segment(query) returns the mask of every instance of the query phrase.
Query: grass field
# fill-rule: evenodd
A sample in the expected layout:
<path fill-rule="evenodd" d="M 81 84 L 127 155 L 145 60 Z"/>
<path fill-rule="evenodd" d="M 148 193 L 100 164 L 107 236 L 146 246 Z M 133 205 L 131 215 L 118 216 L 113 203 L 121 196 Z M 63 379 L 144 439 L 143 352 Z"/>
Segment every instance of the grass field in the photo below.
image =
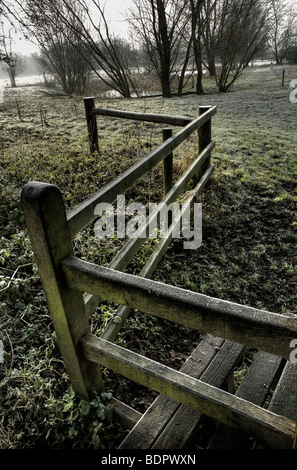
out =
<path fill-rule="evenodd" d="M 118 379 L 106 371 L 108 391 L 88 403 L 76 399 L 72 391 L 62 362 L 52 340 L 52 327 L 24 223 L 20 202 L 20 190 L 30 180 L 52 182 L 60 187 L 67 207 L 72 207 L 144 156 L 162 140 L 161 129 L 153 125 L 99 118 L 100 153 L 89 155 L 82 97 L 63 97 L 37 85 L 5 90 L 5 101 L 0 106 L 0 335 L 4 348 L 4 361 L 0 365 L 0 448 L 114 448 L 123 431 L 112 422 L 109 400 L 111 394 L 120 398 L 141 411 L 145 410 L 154 396 L 142 388 L 133 388 L 125 379 Z M 205 80 L 205 96 L 191 94 L 166 100 L 160 97 L 135 100 L 95 98 L 97 106 L 196 117 L 200 104 L 218 106 L 218 112 L 213 121 L 213 136 L 216 146 L 212 159 L 216 169 L 200 201 L 203 205 L 203 245 L 196 251 L 184 250 L 182 240 L 174 240 L 152 278 L 215 297 L 279 313 L 288 312 L 297 313 L 297 216 L 297 105 L 290 102 L 290 81 L 297 78 L 297 67 L 286 67 L 285 83 L 282 88 L 282 67 L 261 67 L 247 70 L 228 94 L 217 94 L 213 82 Z M 119 342 L 174 367 L 178 368 L 199 340 L 199 334 L 151 318 L 136 311 L 119 337 Z M 98 241 L 91 230 L 75 239 L 75 249 L 84 257 L 106 265 L 120 246 L 116 240 Z M 130 198 L 147 202 L 159 200 L 162 193 L 160 167 L 156 169 L 128 192 Z M 193 159 L 197 141 L 191 137 L 175 154 L 175 177 Z M 115 311 L 114 306 L 103 305 L 92 320 L 92 331 L 98 332 Z M 130 272 L 138 272 L 152 247 L 146 245 L 130 268 Z"/>

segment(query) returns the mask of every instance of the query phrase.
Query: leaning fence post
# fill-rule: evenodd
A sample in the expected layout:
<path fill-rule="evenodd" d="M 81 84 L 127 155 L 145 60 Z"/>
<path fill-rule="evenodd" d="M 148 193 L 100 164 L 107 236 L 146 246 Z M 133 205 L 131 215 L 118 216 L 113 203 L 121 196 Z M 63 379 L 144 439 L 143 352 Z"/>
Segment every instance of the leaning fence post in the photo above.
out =
<path fill-rule="evenodd" d="M 65 258 L 74 254 L 68 227 L 64 205 L 60 191 L 56 186 L 44 183 L 32 182 L 24 186 L 21 196 L 26 223 L 40 276 L 46 296 L 52 320 L 56 333 L 59 346 L 73 389 L 79 397 L 88 400 L 92 389 L 99 391 L 104 388 L 98 367 L 85 359 L 81 352 L 80 343 L 82 336 L 89 332 L 89 323 L 87 317 L 82 293 L 68 287 L 61 270 L 61 261 Z"/>
<path fill-rule="evenodd" d="M 204 150 L 211 141 L 211 117 L 207 122 L 200 127 L 198 131 L 199 150 L 199 154 Z M 210 156 L 209 156 L 204 163 L 198 173 L 198 181 L 201 178 L 209 166 L 210 164 Z M 211 106 L 200 106 L 199 109 L 199 116 L 200 116 L 206 112 L 210 109 L 211 109 Z"/>
<path fill-rule="evenodd" d="M 87 123 L 88 133 L 90 145 L 90 149 L 91 153 L 94 153 L 95 151 L 99 151 L 98 135 L 98 131 L 96 115 L 93 111 L 95 107 L 95 101 L 94 97 L 85 97 L 84 100 L 85 110 Z"/>
<path fill-rule="evenodd" d="M 169 192 L 173 185 L 173 155 L 171 152 L 163 161 L 163 193 L 165 197 L 168 192 Z M 164 128 L 163 131 L 163 140 L 164 142 L 168 139 L 172 137 L 172 128 Z"/>

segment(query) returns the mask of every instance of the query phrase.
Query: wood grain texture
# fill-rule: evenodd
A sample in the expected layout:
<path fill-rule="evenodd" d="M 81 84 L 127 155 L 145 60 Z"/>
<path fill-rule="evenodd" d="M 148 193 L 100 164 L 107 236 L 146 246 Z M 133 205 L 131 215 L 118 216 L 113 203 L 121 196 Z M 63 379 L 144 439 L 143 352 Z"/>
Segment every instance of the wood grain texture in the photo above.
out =
<path fill-rule="evenodd" d="M 295 316 L 277 314 L 210 297 L 205 295 L 125 273 L 120 272 L 81 260 L 72 256 L 62 261 L 64 275 L 70 288 L 97 295 L 103 299 L 133 308 L 186 326 L 216 336 L 277 355 L 288 360 L 291 353 L 290 342 L 297 337 L 297 322 Z"/>
<path fill-rule="evenodd" d="M 93 386 L 99 390 L 104 387 L 97 367 L 85 360 L 79 349 L 79 338 L 89 331 L 89 323 L 85 311 L 82 293 L 67 286 L 61 268 L 61 260 L 67 256 L 73 254 L 72 244 L 70 238 L 62 196 L 58 188 L 53 185 L 37 182 L 33 182 L 26 185 L 22 191 L 22 201 L 26 223 L 39 271 L 59 345 L 72 385 L 77 395 L 85 399 L 89 399 L 89 392 Z"/>
<path fill-rule="evenodd" d="M 292 448 L 295 434 L 296 424 L 290 419 L 275 414 L 229 393 L 161 364 L 114 344 L 87 333 L 80 341 L 87 359 L 98 363 L 142 385 L 166 395 L 173 399 L 218 421 L 240 430 L 244 430 L 274 448 Z"/>

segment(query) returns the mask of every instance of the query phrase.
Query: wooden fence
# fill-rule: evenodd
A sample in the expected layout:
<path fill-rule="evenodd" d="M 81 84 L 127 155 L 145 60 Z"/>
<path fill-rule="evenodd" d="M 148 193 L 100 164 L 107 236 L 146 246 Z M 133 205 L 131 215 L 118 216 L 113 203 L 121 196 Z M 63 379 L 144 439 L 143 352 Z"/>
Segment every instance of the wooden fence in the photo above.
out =
<path fill-rule="evenodd" d="M 104 386 L 98 367 L 103 366 L 192 408 L 218 421 L 244 430 L 273 446 L 293 447 L 296 423 L 289 418 L 273 413 L 239 397 L 121 347 L 113 342 L 132 309 L 136 309 L 218 337 L 274 354 L 288 360 L 291 352 L 290 344 L 297 336 L 297 318 L 290 315 L 280 315 L 232 303 L 154 281 L 149 279 L 172 239 L 172 226 L 166 237 L 160 241 L 138 277 L 123 272 L 144 243 L 144 238 L 131 238 L 119 252 L 108 267 L 99 266 L 74 256 L 72 241 L 76 234 L 95 220 L 94 209 L 99 202 L 114 203 L 118 194 L 123 194 L 140 178 L 162 161 L 164 170 L 164 198 L 142 226 L 144 234 L 152 219 L 158 215 L 164 206 L 173 202 L 181 195 L 189 181 L 198 174 L 198 184 L 186 203 L 191 205 L 204 188 L 213 170 L 210 158 L 215 143 L 211 140 L 211 120 L 216 112 L 216 107 L 200 107 L 198 118 L 193 119 L 141 114 L 95 108 L 93 98 L 85 99 L 91 150 L 98 148 L 98 134 L 95 119 L 96 114 L 121 118 L 146 120 L 183 127 L 174 136 L 171 129 L 164 132 L 164 142 L 147 156 L 73 210 L 67 213 L 59 189 L 53 185 L 36 182 L 29 183 L 22 189 L 22 200 L 25 218 L 60 349 L 73 387 L 79 397 L 89 399 L 92 388 L 101 391 Z M 199 138 L 199 155 L 177 182 L 173 183 L 172 172 L 173 151 L 188 137 L 198 131 Z M 117 315 L 121 322 L 111 321 L 99 339 L 90 333 L 89 317 L 102 300 L 119 304 Z"/>

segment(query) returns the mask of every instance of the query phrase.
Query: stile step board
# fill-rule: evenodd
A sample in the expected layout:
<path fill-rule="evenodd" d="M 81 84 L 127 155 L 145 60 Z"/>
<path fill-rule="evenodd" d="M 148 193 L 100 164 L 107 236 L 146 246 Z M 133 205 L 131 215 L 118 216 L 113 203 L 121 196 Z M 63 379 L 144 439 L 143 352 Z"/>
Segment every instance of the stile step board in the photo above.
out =
<path fill-rule="evenodd" d="M 297 422 L 297 403 L 296 399 L 297 393 L 297 365 L 291 362 L 287 362 L 285 366 L 282 374 L 279 380 L 268 409 L 273 412 L 284 416 L 296 422 Z"/>
<path fill-rule="evenodd" d="M 236 395 L 257 405 L 262 407 L 274 382 L 279 373 L 280 369 L 284 362 L 281 358 L 271 354 L 259 351 L 240 386 L 235 394 Z M 249 443 L 249 436 L 243 433 L 241 433 L 221 423 L 213 435 L 207 449 L 235 449 L 248 447 Z"/>
<path fill-rule="evenodd" d="M 165 396 L 160 394 L 127 436 L 120 445 L 118 449 L 148 449 L 183 448 L 189 440 L 200 419 L 201 415 L 193 410 Z M 203 380 L 218 386 L 222 386 L 229 376 L 242 354 L 244 349 L 242 346 L 210 335 L 206 335 L 186 362 L 181 369 L 182 372 L 195 378 Z"/>
<path fill-rule="evenodd" d="M 180 405 L 177 411 L 166 427 L 152 446 L 153 449 L 181 449 L 186 447 L 203 416 L 202 414 L 184 405 Z M 200 380 L 222 389 L 228 379 L 234 368 L 237 364 L 244 351 L 244 346 L 229 341 L 225 341 L 220 350 L 216 355 L 202 375 L 200 376 Z"/>
<path fill-rule="evenodd" d="M 141 417 L 142 415 L 141 413 L 113 397 L 111 400 L 111 404 L 113 408 L 113 412 L 114 420 L 120 424 L 125 428 L 130 429 L 132 429 Z"/>
<path fill-rule="evenodd" d="M 163 395 L 159 395 L 128 435 L 123 441 L 119 447 L 121 449 L 149 449 L 172 417 L 180 405 L 179 403 Z M 195 366 L 197 367 L 196 372 L 198 378 L 201 375 L 223 344 L 224 340 L 219 338 L 215 338 L 210 335 L 206 335 L 203 339 L 181 369 L 181 371 L 190 374 L 195 372 Z"/>

